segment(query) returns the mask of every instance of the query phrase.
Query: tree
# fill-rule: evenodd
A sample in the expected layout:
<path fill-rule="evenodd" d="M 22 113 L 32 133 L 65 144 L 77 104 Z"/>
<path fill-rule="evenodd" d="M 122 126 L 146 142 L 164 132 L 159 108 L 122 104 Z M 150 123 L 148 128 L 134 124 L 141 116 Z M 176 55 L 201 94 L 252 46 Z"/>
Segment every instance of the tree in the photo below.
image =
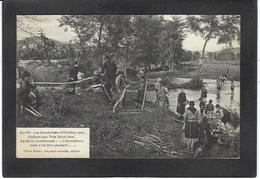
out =
<path fill-rule="evenodd" d="M 69 28 L 73 30 L 77 36 L 78 40 L 78 43 L 80 47 L 81 52 L 80 55 L 80 60 L 82 63 L 86 63 L 87 69 L 88 71 L 91 67 L 91 64 L 89 59 L 87 57 L 86 49 L 89 44 L 91 44 L 91 40 L 92 40 L 96 32 L 96 25 L 94 20 L 94 16 L 78 15 L 63 15 L 65 16 L 61 16 L 58 20 L 60 23 L 59 27 L 60 26 L 61 27 L 66 26 L 65 31 L 69 30 L 67 29 Z"/>
<path fill-rule="evenodd" d="M 39 52 L 41 60 L 42 59 L 47 59 L 49 63 L 52 57 L 52 53 L 55 49 L 55 44 L 53 40 L 51 40 L 45 36 L 44 32 L 43 31 L 42 29 L 39 33 L 40 37 L 40 41 L 41 40 L 39 44 L 37 44 L 37 49 L 38 47 L 37 51 Z"/>
<path fill-rule="evenodd" d="M 162 29 L 159 35 L 159 42 L 160 60 L 162 68 L 164 68 L 168 65 L 172 70 L 174 64 L 178 66 L 180 65 L 180 61 L 182 60 L 184 51 L 182 47 L 182 44 L 185 36 L 184 31 L 184 24 L 180 18 L 173 18 L 172 21 L 168 21 L 164 24 Z"/>
<path fill-rule="evenodd" d="M 134 39 L 135 49 L 134 47 L 135 55 L 135 59 L 133 62 L 135 66 L 138 65 L 144 66 L 147 70 L 150 70 L 150 64 L 156 64 L 156 63 L 159 58 L 159 47 L 158 49 L 159 34 L 161 30 L 162 26 L 162 17 L 156 16 L 147 15 L 141 16 L 135 16 L 134 21 L 134 28 L 135 30 L 134 35 L 135 41 Z"/>
<path fill-rule="evenodd" d="M 195 51 L 194 53 L 193 51 L 193 60 L 195 61 L 200 59 L 200 52 L 199 51 Z"/>
<path fill-rule="evenodd" d="M 133 35 L 134 31 L 133 22 L 133 18 L 134 17 L 125 15 L 126 16 L 119 16 L 115 15 L 117 16 L 108 16 L 106 19 L 105 27 L 104 31 L 106 32 L 105 37 L 104 37 L 108 50 L 109 51 L 113 53 L 117 59 L 117 61 L 121 61 L 123 63 L 125 76 L 126 75 L 126 71 L 128 60 L 130 59 L 130 55 L 132 51 L 133 47 L 134 36 Z"/>
<path fill-rule="evenodd" d="M 225 16 L 221 16 L 220 20 L 219 31 L 218 37 L 219 35 L 218 42 L 220 44 L 228 44 L 228 45 L 231 49 L 233 41 L 238 41 L 240 44 L 240 16 L 236 15 L 227 15 Z"/>
<path fill-rule="evenodd" d="M 239 16 L 226 16 L 206 15 L 202 15 L 200 16 L 188 16 L 186 20 L 187 20 L 187 25 L 189 29 L 197 35 L 199 35 L 205 40 L 204 43 L 202 50 L 202 56 L 198 69 L 198 80 L 200 79 L 200 75 L 201 61 L 203 61 L 205 57 L 205 52 L 206 46 L 209 40 L 214 39 L 218 39 L 218 43 L 227 43 L 231 45 L 233 40 L 241 38 L 240 37 L 240 30 L 239 26 L 240 24 L 240 20 Z"/>
<path fill-rule="evenodd" d="M 193 57 L 192 51 L 183 51 L 183 61 L 190 61 L 194 58 Z"/>
<path fill-rule="evenodd" d="M 206 46 L 209 41 L 210 40 L 214 38 L 218 39 L 218 43 L 227 43 L 231 46 L 233 41 L 235 40 L 239 40 L 240 38 L 240 17 L 235 15 L 226 16 L 206 15 L 202 15 L 200 16 L 188 16 L 187 19 L 187 25 L 189 29 L 197 35 L 199 35 L 205 40 L 204 43 L 202 50 L 202 60 L 204 60 L 204 55 Z"/>
<path fill-rule="evenodd" d="M 219 31 L 219 20 L 217 16 L 215 15 L 202 15 L 200 16 L 188 16 L 187 19 L 187 24 L 190 30 L 196 34 L 197 35 L 199 35 L 205 40 L 204 43 L 202 50 L 202 60 L 204 60 L 205 50 L 207 44 L 209 40 L 214 39 L 212 38 L 217 38 Z"/>

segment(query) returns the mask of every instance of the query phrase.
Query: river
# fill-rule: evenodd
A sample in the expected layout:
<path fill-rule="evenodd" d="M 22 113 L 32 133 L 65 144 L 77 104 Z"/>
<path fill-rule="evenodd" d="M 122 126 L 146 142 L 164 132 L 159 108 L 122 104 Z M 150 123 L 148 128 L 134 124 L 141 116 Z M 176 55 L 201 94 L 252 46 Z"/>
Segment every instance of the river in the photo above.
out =
<path fill-rule="evenodd" d="M 208 95 L 207 100 L 212 99 L 214 105 L 219 104 L 223 107 L 228 108 L 235 110 L 239 113 L 240 113 L 240 82 L 238 81 L 234 81 L 235 89 L 233 98 L 232 98 L 230 89 L 231 83 L 230 81 L 226 81 L 222 87 L 221 92 L 220 98 L 218 99 L 217 100 L 217 95 L 216 80 L 210 79 L 202 79 L 204 80 L 202 81 L 206 83 L 206 88 L 208 91 Z M 201 90 L 195 90 L 185 89 L 187 100 L 196 102 L 195 103 L 195 108 L 196 106 L 198 110 L 199 108 L 199 100 L 201 92 Z M 180 89 L 174 89 L 169 91 L 169 99 L 170 105 L 169 109 L 173 111 L 176 111 L 177 105 L 177 97 L 180 91 Z M 187 82 L 192 79 L 186 78 L 176 78 L 171 80 L 173 81 L 171 82 L 178 84 Z M 155 91 L 149 91 L 147 94 L 147 100 L 151 101 L 155 101 L 156 95 Z"/>

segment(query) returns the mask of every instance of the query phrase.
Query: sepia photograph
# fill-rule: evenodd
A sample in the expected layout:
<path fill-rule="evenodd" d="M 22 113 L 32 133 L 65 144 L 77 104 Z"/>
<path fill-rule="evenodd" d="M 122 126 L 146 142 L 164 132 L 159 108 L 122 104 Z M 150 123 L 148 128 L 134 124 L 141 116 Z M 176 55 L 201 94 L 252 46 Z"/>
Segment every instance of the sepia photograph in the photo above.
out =
<path fill-rule="evenodd" d="M 135 159 L 240 159 L 240 15 L 16 15 L 16 128 L 89 128 L 89 136 L 90 158 Z"/>

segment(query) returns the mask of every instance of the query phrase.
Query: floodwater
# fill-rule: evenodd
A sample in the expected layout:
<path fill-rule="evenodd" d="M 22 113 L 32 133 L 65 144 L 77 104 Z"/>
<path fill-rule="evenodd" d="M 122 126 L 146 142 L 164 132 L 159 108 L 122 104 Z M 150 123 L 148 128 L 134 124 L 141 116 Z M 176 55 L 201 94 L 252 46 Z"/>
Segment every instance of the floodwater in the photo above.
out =
<path fill-rule="evenodd" d="M 235 88 L 233 98 L 231 95 L 231 88 L 230 90 L 231 82 L 229 81 L 225 81 L 224 85 L 223 85 L 221 90 L 219 100 L 217 97 L 217 93 L 216 80 L 208 79 L 203 79 L 203 82 L 207 83 L 206 84 L 206 88 L 208 91 L 207 103 L 211 98 L 213 101 L 214 107 L 216 104 L 220 104 L 220 106 L 234 110 L 236 110 L 239 114 L 240 112 L 240 82 L 236 81 L 234 81 Z M 199 97 L 200 99 L 201 90 L 193 90 L 185 89 L 186 96 L 188 101 L 194 101 L 195 103 L 195 108 L 196 106 L 198 110 L 199 108 Z M 169 91 L 169 96 L 170 110 L 175 111 L 176 111 L 177 105 L 177 97 L 180 92 L 180 89 L 174 89 Z M 155 101 L 156 94 L 155 91 L 150 91 L 148 92 L 147 93 L 147 100 L 151 101 Z M 176 78 L 172 80 L 172 82 L 177 84 L 179 83 L 183 83 L 187 82 L 192 79 L 184 78 Z"/>

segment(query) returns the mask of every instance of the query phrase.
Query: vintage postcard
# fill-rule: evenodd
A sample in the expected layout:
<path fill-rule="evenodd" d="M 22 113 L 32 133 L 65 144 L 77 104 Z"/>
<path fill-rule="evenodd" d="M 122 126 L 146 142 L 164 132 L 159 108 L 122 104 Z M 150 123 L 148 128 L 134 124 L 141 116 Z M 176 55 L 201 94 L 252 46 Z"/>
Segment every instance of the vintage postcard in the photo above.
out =
<path fill-rule="evenodd" d="M 16 70 L 16 158 L 101 158 L 126 159 L 240 159 L 240 59 L 241 19 L 240 15 L 165 15 L 16 15 L 16 22 L 17 29 Z"/>

